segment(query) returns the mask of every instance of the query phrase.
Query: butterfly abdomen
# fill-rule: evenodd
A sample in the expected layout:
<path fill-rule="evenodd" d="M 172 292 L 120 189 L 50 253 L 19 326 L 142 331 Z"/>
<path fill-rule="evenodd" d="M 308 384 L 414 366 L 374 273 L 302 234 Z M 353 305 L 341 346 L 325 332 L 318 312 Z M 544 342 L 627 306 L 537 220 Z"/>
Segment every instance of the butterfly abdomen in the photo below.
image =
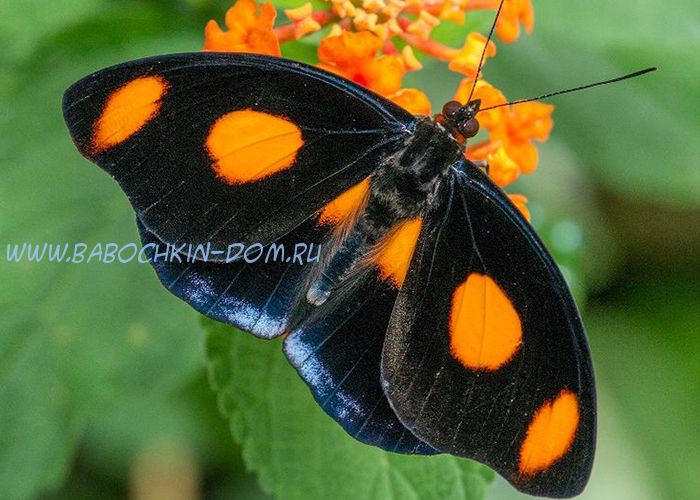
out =
<path fill-rule="evenodd" d="M 385 160 L 370 178 L 370 187 L 366 204 L 331 256 L 308 290 L 307 299 L 311 304 L 320 305 L 326 301 L 334 289 L 355 273 L 358 267 L 373 260 L 372 254 L 380 253 L 378 249 L 391 233 L 404 222 L 420 216 L 424 211 L 434 190 L 451 165 L 461 157 L 461 149 L 431 118 L 418 120 L 415 132 L 404 148 Z"/>

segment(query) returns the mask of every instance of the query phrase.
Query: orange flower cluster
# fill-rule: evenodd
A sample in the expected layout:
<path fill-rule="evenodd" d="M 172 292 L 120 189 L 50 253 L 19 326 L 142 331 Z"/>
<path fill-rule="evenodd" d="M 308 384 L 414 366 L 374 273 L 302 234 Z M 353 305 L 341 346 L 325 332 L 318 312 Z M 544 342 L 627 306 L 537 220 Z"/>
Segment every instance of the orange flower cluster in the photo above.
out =
<path fill-rule="evenodd" d="M 340 75 L 358 83 L 390 99 L 415 114 L 430 114 L 431 110 L 430 102 L 424 93 L 416 89 L 401 89 L 402 79 L 408 70 L 421 68 L 412 52 L 410 46 L 406 46 L 401 54 L 389 54 L 377 55 L 385 43 L 369 31 L 354 32 L 344 31 L 338 27 L 337 33 L 321 40 L 318 51 L 319 62 L 318 66 L 326 70 Z"/>
<path fill-rule="evenodd" d="M 205 42 L 203 51 L 244 52 L 277 56 L 281 56 L 280 43 L 273 29 L 274 22 L 277 14 L 274 6 L 270 3 L 261 4 L 260 13 L 254 0 L 239 0 L 226 12 L 225 23 L 228 31 L 223 31 L 213 19 L 205 26 Z"/>
<path fill-rule="evenodd" d="M 532 173 L 536 168 L 538 160 L 538 153 L 533 141 L 546 141 L 553 126 L 551 115 L 554 109 L 553 105 L 536 102 L 530 102 L 512 106 L 505 106 L 478 113 L 478 119 L 481 127 L 489 132 L 489 139 L 469 147 L 467 151 L 467 157 L 472 160 L 487 160 L 489 164 L 489 174 L 499 186 L 504 187 L 515 181 L 521 173 Z M 501 92 L 483 79 L 478 79 L 472 99 L 481 99 L 483 109 L 504 104 L 508 101 Z M 474 80 L 464 79 L 458 88 L 455 99 L 463 103 L 467 102 Z"/>
<path fill-rule="evenodd" d="M 206 25 L 204 50 L 244 52 L 281 56 L 280 43 L 302 38 L 320 31 L 322 35 L 318 47 L 318 66 L 356 82 L 391 100 L 414 114 L 430 115 L 431 106 L 427 95 L 419 89 L 403 87 L 403 79 L 407 72 L 420 70 L 422 66 L 414 51 L 447 63 L 450 70 L 461 74 L 463 79 L 456 92 L 455 99 L 465 104 L 474 85 L 473 99 L 482 99 L 482 109 L 508 102 L 500 91 L 481 78 L 479 67 L 483 52 L 484 61 L 496 54 L 496 45 L 482 34 L 474 32 L 468 34 L 461 48 L 449 47 L 431 38 L 432 30 L 443 21 L 463 24 L 467 12 L 487 9 L 496 11 L 501 0 L 327 0 L 327 8 L 314 10 L 310 2 L 284 12 L 288 22 L 275 26 L 277 11 L 271 3 L 256 4 L 256 0 L 237 0 L 226 14 L 224 32 L 214 20 Z M 514 182 L 521 173 L 531 173 L 536 168 L 538 155 L 533 141 L 546 141 L 553 125 L 551 115 L 554 106 L 533 102 L 514 106 L 504 106 L 479 113 L 478 118 L 482 129 L 488 131 L 488 138 L 468 148 L 466 155 L 471 160 L 488 160 L 491 178 L 502 187 Z M 505 0 L 495 28 L 498 38 L 506 44 L 517 40 L 523 27 L 527 33 L 532 31 L 534 16 L 531 0 Z M 511 195 L 513 202 L 529 218 L 524 195 Z"/>

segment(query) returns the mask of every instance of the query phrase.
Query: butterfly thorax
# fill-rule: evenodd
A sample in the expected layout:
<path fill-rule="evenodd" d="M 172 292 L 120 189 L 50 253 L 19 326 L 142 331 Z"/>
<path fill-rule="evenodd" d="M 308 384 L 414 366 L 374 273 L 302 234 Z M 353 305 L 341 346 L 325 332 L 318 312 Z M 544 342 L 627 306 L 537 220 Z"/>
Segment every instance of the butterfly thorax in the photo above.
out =
<path fill-rule="evenodd" d="M 369 178 L 370 186 L 366 199 L 359 207 L 348 227 L 344 227 L 337 242 L 329 250 L 316 278 L 312 283 L 307 294 L 307 300 L 316 306 L 324 303 L 336 287 L 342 286 L 344 281 L 353 276 L 371 261 L 371 257 L 393 232 L 405 222 L 421 215 L 429 203 L 440 182 L 447 174 L 450 168 L 462 155 L 462 146 L 438 123 L 432 117 L 422 117 L 417 120 L 414 132 L 397 151 L 385 158 L 382 164 Z"/>

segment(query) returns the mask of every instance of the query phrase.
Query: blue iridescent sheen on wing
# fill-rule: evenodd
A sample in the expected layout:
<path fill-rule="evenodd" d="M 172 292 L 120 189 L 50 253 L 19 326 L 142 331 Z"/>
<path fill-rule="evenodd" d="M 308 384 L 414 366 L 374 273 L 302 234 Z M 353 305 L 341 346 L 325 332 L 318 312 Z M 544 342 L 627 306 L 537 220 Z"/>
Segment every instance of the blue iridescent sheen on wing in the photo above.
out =
<path fill-rule="evenodd" d="M 176 259 L 167 258 L 153 259 L 156 250 L 153 244 L 157 244 L 160 252 L 165 252 L 165 244 L 137 220 L 146 252 L 161 282 L 172 293 L 187 302 L 198 311 L 215 320 L 230 324 L 264 338 L 273 338 L 284 333 L 308 272 L 312 268 L 312 263 L 285 262 L 297 243 L 320 245 L 325 241 L 331 229 L 316 224 L 315 219 L 311 219 L 276 243 L 285 247 L 286 259 L 264 262 L 264 257 L 254 263 L 247 263 L 242 259 L 228 263 L 196 260 L 192 262 L 180 262 Z"/>
<path fill-rule="evenodd" d="M 406 430 L 394 413 L 382 389 L 380 379 L 380 364 L 386 329 L 397 294 L 396 289 L 376 278 L 373 270 L 358 285 L 338 300 L 325 303 L 316 314 L 285 338 L 285 352 L 289 360 L 309 386 L 316 400 L 327 413 L 339 422 L 348 433 L 360 441 L 377 446 L 389 451 L 411 454 L 433 454 L 437 452 Z"/>

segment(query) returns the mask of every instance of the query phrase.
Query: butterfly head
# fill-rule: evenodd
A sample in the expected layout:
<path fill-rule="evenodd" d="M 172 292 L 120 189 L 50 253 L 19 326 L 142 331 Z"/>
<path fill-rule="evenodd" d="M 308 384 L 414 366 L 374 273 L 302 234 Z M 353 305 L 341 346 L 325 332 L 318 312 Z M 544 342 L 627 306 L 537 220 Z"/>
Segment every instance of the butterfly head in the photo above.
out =
<path fill-rule="evenodd" d="M 436 116 L 436 120 L 440 123 L 461 143 L 474 136 L 479 132 L 479 124 L 476 115 L 480 109 L 481 99 L 475 99 L 463 105 L 457 101 L 449 101 L 443 107 L 441 113 Z"/>

